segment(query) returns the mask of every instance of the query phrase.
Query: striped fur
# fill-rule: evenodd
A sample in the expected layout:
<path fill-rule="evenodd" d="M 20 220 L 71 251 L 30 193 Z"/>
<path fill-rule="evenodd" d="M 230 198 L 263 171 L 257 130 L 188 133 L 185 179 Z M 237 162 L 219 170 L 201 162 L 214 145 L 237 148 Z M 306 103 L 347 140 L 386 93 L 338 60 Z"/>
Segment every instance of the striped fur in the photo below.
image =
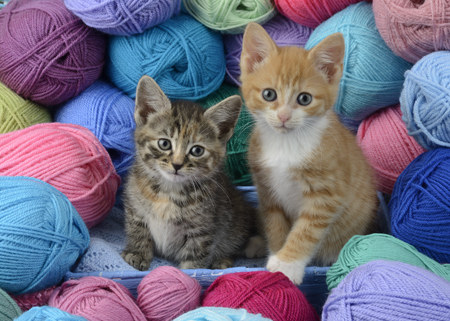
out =
<path fill-rule="evenodd" d="M 305 267 L 309 264 L 328 265 L 335 262 L 342 247 L 354 234 L 365 234 L 373 231 L 377 205 L 376 191 L 372 171 L 356 142 L 355 137 L 339 121 L 332 108 L 337 96 L 342 72 L 345 46 L 342 34 L 331 35 L 310 51 L 296 47 L 278 47 L 262 27 L 255 23 L 250 23 L 245 31 L 241 61 L 241 91 L 248 107 L 254 117 L 256 125 L 249 145 L 249 162 L 260 201 L 260 214 L 263 220 L 270 253 L 267 266 L 270 271 L 281 271 L 297 284 L 302 282 Z M 271 102 L 264 99 L 262 92 L 267 89 L 276 90 L 277 98 Z M 312 99 L 309 104 L 301 105 L 297 99 L 301 93 L 311 94 Z"/>

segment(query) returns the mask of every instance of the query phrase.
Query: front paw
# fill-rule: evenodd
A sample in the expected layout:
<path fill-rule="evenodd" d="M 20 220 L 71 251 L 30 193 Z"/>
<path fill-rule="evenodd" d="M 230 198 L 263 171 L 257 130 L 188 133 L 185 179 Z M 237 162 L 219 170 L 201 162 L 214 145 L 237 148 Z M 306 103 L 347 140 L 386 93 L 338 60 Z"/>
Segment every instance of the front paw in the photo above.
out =
<path fill-rule="evenodd" d="M 275 254 L 269 257 L 266 267 L 270 272 L 281 272 L 291 280 L 294 284 L 299 285 L 301 284 L 305 273 L 306 264 L 301 261 L 285 262 L 279 259 Z"/>
<path fill-rule="evenodd" d="M 122 258 L 130 265 L 136 269 L 141 270 L 139 271 L 144 271 L 148 270 L 152 261 L 153 257 L 152 255 L 145 254 L 136 252 L 124 251 L 121 254 Z"/>

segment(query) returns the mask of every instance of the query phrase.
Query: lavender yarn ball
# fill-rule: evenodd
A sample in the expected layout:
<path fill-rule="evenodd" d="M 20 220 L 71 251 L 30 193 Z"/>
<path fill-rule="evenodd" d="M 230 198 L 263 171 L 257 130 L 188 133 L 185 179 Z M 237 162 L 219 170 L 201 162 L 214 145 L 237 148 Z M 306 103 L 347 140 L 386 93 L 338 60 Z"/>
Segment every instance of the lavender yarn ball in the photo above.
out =
<path fill-rule="evenodd" d="M 450 320 L 450 282 L 439 276 L 425 269 L 401 262 L 392 261 L 376 260 L 357 267 L 345 277 L 343 281 L 331 292 L 323 308 L 322 321 L 357 321 L 361 320 L 370 321 L 396 320 L 397 321 Z"/>
<path fill-rule="evenodd" d="M 293 46 L 304 47 L 313 29 L 296 23 L 282 15 L 278 14 L 262 26 L 272 38 L 278 46 Z M 226 65 L 226 74 L 225 79 L 228 83 L 240 86 L 241 84 L 239 78 L 241 73 L 240 68 L 240 62 L 242 49 L 243 35 L 242 33 L 240 34 L 225 34 L 223 37 L 224 41 Z"/>
<path fill-rule="evenodd" d="M 161 23 L 169 19 L 180 12 L 180 8 L 181 0 L 139 0 L 135 1 L 123 0 L 64 0 L 66 7 L 82 20 L 86 25 L 108 34 L 128 36 L 144 32 L 145 30 Z"/>

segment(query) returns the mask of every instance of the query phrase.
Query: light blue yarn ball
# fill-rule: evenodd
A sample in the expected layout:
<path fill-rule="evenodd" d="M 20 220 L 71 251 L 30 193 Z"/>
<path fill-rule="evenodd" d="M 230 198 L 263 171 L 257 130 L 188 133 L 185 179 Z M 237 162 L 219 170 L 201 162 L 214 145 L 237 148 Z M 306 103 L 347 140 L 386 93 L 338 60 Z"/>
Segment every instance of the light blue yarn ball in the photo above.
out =
<path fill-rule="evenodd" d="M 133 1 L 127 0 L 64 0 L 66 7 L 83 21 L 86 25 L 108 34 L 127 36 L 144 32 L 147 29 L 164 22 L 180 12 L 180 8 L 181 0 L 137 0 Z"/>
<path fill-rule="evenodd" d="M 219 88 L 223 81 L 226 67 L 222 35 L 209 29 L 189 15 L 182 14 L 150 29 L 141 34 L 128 37 L 120 36 L 114 36 L 110 38 L 107 62 L 105 66 L 105 72 L 113 83 L 131 97 L 135 98 L 137 82 L 145 73 L 153 78 L 170 99 L 180 99 L 197 100 L 205 97 Z"/>
<path fill-rule="evenodd" d="M 244 309 L 237 309 L 217 307 L 202 307 L 188 312 L 174 319 L 174 321 L 271 321 L 270 319 L 262 317 L 260 313 L 256 315 L 250 313 Z"/>
<path fill-rule="evenodd" d="M 337 113 L 354 120 L 360 121 L 377 110 L 398 103 L 404 80 L 404 72 L 411 68 L 412 64 L 394 54 L 384 41 L 376 27 L 372 4 L 363 1 L 349 6 L 322 23 L 313 31 L 305 46 L 306 49 L 311 49 L 328 36 L 339 31 L 344 35 L 346 49 L 345 52 L 343 76 L 340 83 L 340 88 L 337 100 L 334 107 Z"/>
<path fill-rule="evenodd" d="M 11 294 L 19 294 L 36 292 L 58 284 L 76 261 L 88 247 L 90 239 L 88 229 L 80 216 L 67 197 L 52 186 L 35 178 L 11 176 L 12 177 L 0 176 L 0 288 Z"/>
<path fill-rule="evenodd" d="M 59 309 L 53 307 L 47 306 L 43 306 L 41 307 L 34 307 L 29 310 L 25 312 L 19 317 L 14 321 L 89 321 L 83 317 L 73 315 Z"/>
<path fill-rule="evenodd" d="M 450 147 L 450 51 L 438 51 L 427 55 L 420 59 L 410 70 L 406 72 L 404 86 L 400 99 L 401 110 L 403 114 L 402 119 L 406 125 L 409 135 L 413 137 L 424 148 L 428 150 L 434 149 L 440 147 Z"/>
<path fill-rule="evenodd" d="M 123 179 L 132 163 L 134 154 L 134 133 L 135 127 L 134 114 L 135 102 L 123 92 L 113 85 L 103 80 L 98 80 L 79 95 L 58 107 L 55 113 L 54 118 L 55 122 L 76 124 L 91 130 L 108 152 L 110 156 L 116 171 Z"/>

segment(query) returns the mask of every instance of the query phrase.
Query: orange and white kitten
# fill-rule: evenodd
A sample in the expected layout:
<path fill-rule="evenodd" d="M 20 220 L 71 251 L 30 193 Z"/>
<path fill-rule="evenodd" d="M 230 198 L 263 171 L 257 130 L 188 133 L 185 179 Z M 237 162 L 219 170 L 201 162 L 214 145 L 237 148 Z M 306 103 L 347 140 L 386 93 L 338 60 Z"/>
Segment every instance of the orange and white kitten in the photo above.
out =
<path fill-rule="evenodd" d="M 342 75 L 345 46 L 343 35 L 339 33 L 331 34 L 310 51 L 297 47 L 278 47 L 263 28 L 255 23 L 250 23 L 245 30 L 241 59 L 241 91 L 248 107 L 255 119 L 255 126 L 249 145 L 249 163 L 260 200 L 260 212 L 263 220 L 270 253 L 267 265 L 267 270 L 282 272 L 296 284 L 302 283 L 305 268 L 308 264 L 329 265 L 336 261 L 340 250 L 353 235 L 369 233 L 373 231 L 378 203 L 372 170 L 365 159 L 353 135 L 341 124 L 333 110 Z"/>

